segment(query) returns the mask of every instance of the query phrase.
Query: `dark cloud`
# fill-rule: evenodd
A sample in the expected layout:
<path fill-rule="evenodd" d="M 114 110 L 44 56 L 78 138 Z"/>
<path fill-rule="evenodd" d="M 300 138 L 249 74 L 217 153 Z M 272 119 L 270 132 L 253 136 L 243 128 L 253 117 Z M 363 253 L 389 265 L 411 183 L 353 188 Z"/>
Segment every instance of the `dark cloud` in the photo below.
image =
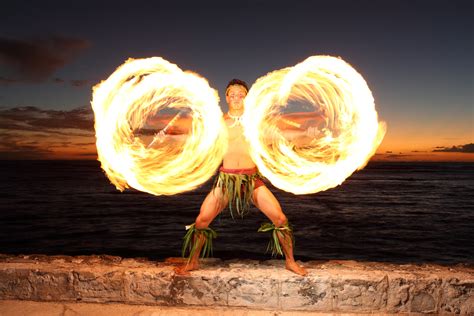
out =
<path fill-rule="evenodd" d="M 68 83 L 72 86 L 75 87 L 80 87 L 87 86 L 91 87 L 92 85 L 91 80 L 79 79 L 75 79 L 66 81 L 66 80 L 62 78 L 57 77 L 52 79 L 51 78 L 51 82 L 58 84 L 63 84 L 67 82 Z M 0 84 L 2 84 L 1 81 L 1 77 L 0 80 Z"/>
<path fill-rule="evenodd" d="M 65 80 L 60 78 L 56 78 L 58 77 L 54 78 L 51 80 L 52 82 L 60 84 L 65 82 Z"/>
<path fill-rule="evenodd" d="M 410 155 L 404 154 L 393 154 L 385 156 L 385 158 L 401 158 L 410 157 Z"/>
<path fill-rule="evenodd" d="M 92 152 L 88 153 L 81 153 L 77 154 L 77 156 L 84 157 L 93 157 L 97 158 L 97 152 Z"/>
<path fill-rule="evenodd" d="M 17 83 L 22 82 L 22 80 L 12 79 L 10 78 L 0 77 L 0 85 L 8 85 Z"/>
<path fill-rule="evenodd" d="M 81 87 L 88 84 L 89 82 L 89 80 L 71 80 L 70 82 L 72 86 L 79 87 Z"/>
<path fill-rule="evenodd" d="M 58 155 L 66 156 L 71 155 L 71 152 L 84 151 L 89 152 L 94 144 L 93 112 L 89 106 L 81 107 L 66 111 L 54 110 L 44 110 L 36 107 L 28 106 L 29 107 L 5 108 L 0 108 L 0 159 L 57 159 Z"/>
<path fill-rule="evenodd" d="M 34 82 L 40 82 L 49 78 L 54 72 L 73 60 L 77 55 L 81 51 L 89 46 L 89 42 L 83 39 L 55 36 L 47 39 L 21 40 L 0 37 L 0 64 L 6 65 L 12 72 L 8 77 L 12 77 L 4 80 L 14 80 L 8 83 L 15 83 L 23 81 Z"/>
<path fill-rule="evenodd" d="M 470 144 L 458 145 L 459 146 L 446 147 L 438 146 L 434 148 L 438 148 L 439 149 L 434 149 L 433 152 L 453 152 L 470 153 L 474 153 L 474 143 L 468 143 Z"/>
<path fill-rule="evenodd" d="M 142 136 L 147 136 L 154 135 L 158 132 L 157 131 L 156 129 L 146 128 L 140 128 L 142 129 L 135 130 L 134 133 L 135 135 Z"/>
<path fill-rule="evenodd" d="M 51 159 L 57 159 L 58 155 L 64 157 L 65 155 L 70 158 L 75 156 L 80 157 L 97 157 L 97 153 L 91 150 L 95 144 L 94 142 L 75 142 L 73 137 L 68 135 L 64 136 L 52 137 L 52 135 L 45 137 L 41 134 L 18 132 L 4 132 L 0 130 L 0 160 L 12 160 L 34 159 L 38 160 Z M 70 154 L 71 150 L 76 153 Z M 83 151 L 82 153 L 76 151 Z"/>
<path fill-rule="evenodd" d="M 0 109 L 0 130 L 30 131 L 51 133 L 69 136 L 89 136 L 93 131 L 93 115 L 91 107 L 80 107 L 68 111 L 58 110 L 45 110 L 35 107 L 29 106 L 27 107 L 21 107 L 6 109 Z M 84 134 L 72 135 L 63 129 L 76 129 L 91 132 Z"/>
<path fill-rule="evenodd" d="M 0 159 L 47 159 L 53 157 L 53 152 L 40 144 L 36 141 L 29 141 L 25 142 L 25 138 L 19 135 L 12 133 L 0 133 Z"/>
<path fill-rule="evenodd" d="M 85 142 L 81 143 L 75 143 L 75 146 L 94 146 L 97 144 L 94 142 Z"/>

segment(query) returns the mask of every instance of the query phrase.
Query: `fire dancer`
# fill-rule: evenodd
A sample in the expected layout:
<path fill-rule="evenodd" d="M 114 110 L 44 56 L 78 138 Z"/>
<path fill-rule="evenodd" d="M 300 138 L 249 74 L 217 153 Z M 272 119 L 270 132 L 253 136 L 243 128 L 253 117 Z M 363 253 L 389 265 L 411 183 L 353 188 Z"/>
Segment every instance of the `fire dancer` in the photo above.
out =
<path fill-rule="evenodd" d="M 295 262 L 293 256 L 293 231 L 277 200 L 263 183 L 257 166 L 269 181 L 282 190 L 296 194 L 312 194 L 338 186 L 355 171 L 363 168 L 379 146 L 386 132 L 386 123 L 378 120 L 372 93 L 363 77 L 351 66 L 340 58 L 329 56 L 310 56 L 301 63 L 272 72 L 258 79 L 250 91 L 244 81 L 232 80 L 226 90 L 226 100 L 229 105 L 229 113 L 223 118 L 215 90 L 210 87 L 206 79 L 192 72 L 183 71 L 177 66 L 159 57 L 143 59 L 129 59 L 106 80 L 94 86 L 91 104 L 94 111 L 97 152 L 101 166 L 112 183 L 120 191 L 130 188 L 157 195 L 172 195 L 194 189 L 209 179 L 220 164 L 221 168 L 210 193 L 206 196 L 196 221 L 187 227 L 183 252 L 190 251 L 187 263 L 175 269 L 180 274 L 198 268 L 199 255 L 206 256 L 212 253 L 212 241 L 217 235 L 209 226 L 217 215 L 228 205 L 232 216 L 246 214 L 251 202 L 272 221 L 258 228 L 263 232 L 271 232 L 272 236 L 269 246 L 273 253 L 286 256 L 286 267 L 297 274 L 306 275 L 306 270 Z M 165 107 L 179 111 L 147 146 L 134 133 L 147 125 L 147 119 Z M 283 110 L 294 101 L 296 107 L 311 110 L 298 113 L 284 114 Z M 166 138 L 169 127 L 176 134 L 191 132 L 190 137 Z M 180 145 L 183 139 L 182 146 L 175 146 L 176 139 Z M 191 109 L 191 116 L 184 113 Z"/>
<path fill-rule="evenodd" d="M 248 92 L 248 85 L 243 81 L 234 78 L 228 84 L 226 90 L 226 101 L 229 106 L 229 111 L 224 117 L 228 130 L 229 138 L 228 149 L 223 159 L 223 163 L 215 180 L 212 189 L 203 202 L 199 213 L 194 223 L 186 227 L 187 231 L 184 239 L 183 250 L 183 256 L 189 251 L 187 262 L 174 270 L 179 274 L 186 274 L 190 271 L 199 268 L 199 257 L 205 257 L 210 255 L 212 250 L 212 239 L 217 236 L 216 232 L 209 226 L 217 215 L 228 206 L 232 217 L 236 214 L 242 217 L 248 212 L 251 202 L 270 219 L 272 223 L 266 223 L 261 226 L 258 232 L 271 232 L 271 240 L 269 246 L 273 255 L 285 256 L 287 269 L 299 275 L 307 275 L 306 269 L 296 263 L 293 256 L 294 244 L 293 230 L 278 201 L 272 193 L 265 185 L 259 172 L 249 153 L 249 145 L 244 136 L 241 121 L 241 117 L 244 111 L 244 99 Z"/>

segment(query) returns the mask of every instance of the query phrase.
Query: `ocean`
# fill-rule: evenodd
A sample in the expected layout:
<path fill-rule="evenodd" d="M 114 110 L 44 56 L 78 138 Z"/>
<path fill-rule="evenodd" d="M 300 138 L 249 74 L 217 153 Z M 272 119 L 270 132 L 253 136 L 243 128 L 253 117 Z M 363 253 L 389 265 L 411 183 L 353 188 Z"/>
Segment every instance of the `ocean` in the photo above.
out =
<path fill-rule="evenodd" d="M 366 167 L 350 176 L 342 185 L 324 192 L 308 195 L 294 195 L 275 188 L 266 180 L 267 185 L 277 198 L 294 229 L 295 239 L 295 259 L 304 261 L 333 259 L 403 263 L 474 264 L 474 163 L 448 162 L 370 162 Z M 180 256 L 185 226 L 194 222 L 201 204 L 211 185 L 211 180 L 196 190 L 173 196 L 155 196 L 134 190 L 118 191 L 106 177 L 97 161 L 0 161 L 1 170 L 0 253 L 15 254 L 78 255 L 105 254 L 126 257 L 142 257 L 154 260 Z M 228 211 L 221 213 L 210 226 L 219 233 L 214 242 L 214 256 L 223 259 L 240 258 L 262 260 L 271 259 L 271 255 L 265 252 L 269 237 L 268 233 L 257 233 L 259 226 L 268 220 L 257 208 L 253 209 L 244 219 L 232 219 Z"/>

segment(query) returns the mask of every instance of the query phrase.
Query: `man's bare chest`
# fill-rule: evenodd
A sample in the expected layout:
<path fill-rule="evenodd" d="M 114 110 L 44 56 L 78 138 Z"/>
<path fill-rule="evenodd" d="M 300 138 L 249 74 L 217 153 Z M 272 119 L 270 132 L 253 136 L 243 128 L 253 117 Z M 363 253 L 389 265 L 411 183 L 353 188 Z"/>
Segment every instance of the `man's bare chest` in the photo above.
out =
<path fill-rule="evenodd" d="M 231 126 L 233 127 L 228 126 L 228 140 L 229 150 L 232 150 L 233 148 L 241 150 L 249 147 L 249 143 L 245 137 L 243 129 L 241 125 L 236 125 L 238 126 Z"/>

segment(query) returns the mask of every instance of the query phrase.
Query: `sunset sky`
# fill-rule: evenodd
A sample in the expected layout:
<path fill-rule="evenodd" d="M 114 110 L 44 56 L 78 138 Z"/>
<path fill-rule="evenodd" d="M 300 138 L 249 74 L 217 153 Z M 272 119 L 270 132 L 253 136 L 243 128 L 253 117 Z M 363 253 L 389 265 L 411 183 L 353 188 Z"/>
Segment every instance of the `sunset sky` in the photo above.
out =
<path fill-rule="evenodd" d="M 376 1 L 295 1 L 248 0 L 232 1 L 179 1 L 151 1 L 147 4 L 130 1 L 103 2 L 99 5 L 91 1 L 13 1 L 3 5 L 0 14 L 0 159 L 96 159 L 92 111 L 90 105 L 92 86 L 105 79 L 129 57 L 138 58 L 160 56 L 186 70 L 191 70 L 207 78 L 211 86 L 219 90 L 222 109 L 227 111 L 223 90 L 230 79 L 239 77 L 251 84 L 258 78 L 274 70 L 293 65 L 313 55 L 340 56 L 362 74 L 373 93 L 379 118 L 387 123 L 387 133 L 373 160 L 423 160 L 474 161 L 473 1 L 396 0 Z"/>

